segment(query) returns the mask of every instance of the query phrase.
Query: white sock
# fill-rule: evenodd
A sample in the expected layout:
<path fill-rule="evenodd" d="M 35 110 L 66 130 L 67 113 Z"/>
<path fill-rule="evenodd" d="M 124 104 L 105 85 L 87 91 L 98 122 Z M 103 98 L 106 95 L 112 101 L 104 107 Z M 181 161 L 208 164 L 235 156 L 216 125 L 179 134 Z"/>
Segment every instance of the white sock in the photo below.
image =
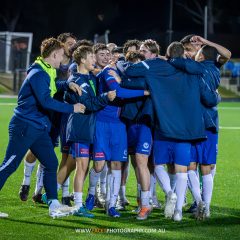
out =
<path fill-rule="evenodd" d="M 99 181 L 100 173 L 102 172 L 96 173 L 93 167 L 90 171 L 89 182 L 89 187 L 88 194 L 96 195 L 95 194 L 95 189 L 98 179 Z"/>
<path fill-rule="evenodd" d="M 38 164 L 37 175 L 36 173 L 37 177 L 35 189 L 35 195 L 40 194 L 42 190 L 43 186 L 43 182 L 44 166 L 42 164 Z"/>
<path fill-rule="evenodd" d="M 187 173 L 176 173 L 176 190 L 175 190 L 177 197 L 177 201 L 175 209 L 181 211 L 182 213 L 182 209 L 184 202 L 185 192 L 187 185 Z"/>
<path fill-rule="evenodd" d="M 195 171 L 191 170 L 189 170 L 188 173 L 188 180 L 191 191 L 195 201 L 196 201 L 197 205 L 202 199 L 200 189 L 200 185 L 199 178 L 197 176 Z"/>
<path fill-rule="evenodd" d="M 48 201 L 48 205 L 50 210 L 53 210 L 62 206 L 58 200 L 56 199 L 49 199 Z"/>
<path fill-rule="evenodd" d="M 213 178 L 213 181 L 216 173 L 216 163 L 213 169 L 211 169 L 211 173 Z"/>
<path fill-rule="evenodd" d="M 203 188 L 203 194 L 202 192 L 203 197 L 203 201 L 205 202 L 207 207 L 209 208 L 211 201 L 213 189 L 213 179 L 212 174 L 207 174 L 209 175 L 204 175 L 202 176 Z"/>
<path fill-rule="evenodd" d="M 101 170 L 100 179 L 100 191 L 102 194 L 106 194 L 106 185 L 107 177 L 108 167 L 106 162 L 102 171 Z"/>
<path fill-rule="evenodd" d="M 175 191 L 176 185 L 176 174 L 172 174 L 168 173 L 170 180 L 170 185 L 173 192 Z"/>
<path fill-rule="evenodd" d="M 57 183 L 57 191 L 58 191 L 62 188 L 62 184 Z"/>
<path fill-rule="evenodd" d="M 141 205 L 144 207 L 149 207 L 149 191 L 141 191 Z"/>
<path fill-rule="evenodd" d="M 25 159 L 24 162 L 24 176 L 22 185 L 28 185 L 28 186 L 30 185 L 31 175 L 33 170 L 36 163 L 36 161 L 32 163 L 28 163 Z"/>
<path fill-rule="evenodd" d="M 155 174 L 157 178 L 157 180 L 159 184 L 165 193 L 167 195 L 169 191 L 173 190 L 171 189 L 170 180 L 169 176 L 163 165 L 156 165 L 155 168 Z"/>
<path fill-rule="evenodd" d="M 121 180 L 121 170 L 112 170 L 112 183 L 111 188 L 109 208 L 114 207 L 115 207 L 115 206 L 119 192 L 120 188 Z"/>
<path fill-rule="evenodd" d="M 109 202 L 110 200 L 111 191 L 112 181 L 112 176 L 111 171 L 109 168 L 107 174 L 107 178 L 106 193 L 106 202 Z"/>
<path fill-rule="evenodd" d="M 74 200 L 75 206 L 79 209 L 81 206 L 82 208 L 82 197 L 83 193 L 81 192 L 74 192 Z"/>
<path fill-rule="evenodd" d="M 64 183 L 62 185 L 62 197 L 68 197 L 70 195 L 69 192 L 69 185 L 70 181 L 69 176 Z"/>
<path fill-rule="evenodd" d="M 123 184 L 120 188 L 119 195 L 121 200 L 125 200 L 126 198 L 126 186 L 124 185 Z"/>

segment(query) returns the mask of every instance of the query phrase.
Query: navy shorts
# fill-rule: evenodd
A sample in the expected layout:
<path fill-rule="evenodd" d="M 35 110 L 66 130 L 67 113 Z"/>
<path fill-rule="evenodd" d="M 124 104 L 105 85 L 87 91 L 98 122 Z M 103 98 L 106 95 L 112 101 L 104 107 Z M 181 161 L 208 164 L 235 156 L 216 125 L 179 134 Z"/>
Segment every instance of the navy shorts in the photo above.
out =
<path fill-rule="evenodd" d="M 96 161 L 106 160 L 109 161 L 119 161 L 123 162 L 127 161 L 128 154 L 127 153 L 127 136 L 125 124 L 121 122 L 117 123 L 113 123 L 98 121 L 96 121 L 96 129 L 93 147 L 93 160 Z"/>
<path fill-rule="evenodd" d="M 90 144 L 82 143 L 72 143 L 70 147 L 70 151 L 74 159 L 75 158 L 88 157 L 89 159 L 90 155 Z"/>

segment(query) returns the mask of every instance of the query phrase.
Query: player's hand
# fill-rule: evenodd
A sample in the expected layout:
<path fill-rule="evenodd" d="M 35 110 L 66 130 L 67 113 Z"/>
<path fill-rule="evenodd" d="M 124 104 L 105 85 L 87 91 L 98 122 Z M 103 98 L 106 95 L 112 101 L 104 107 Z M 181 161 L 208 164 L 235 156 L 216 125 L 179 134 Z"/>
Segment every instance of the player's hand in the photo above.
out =
<path fill-rule="evenodd" d="M 147 90 L 144 90 L 144 96 L 149 96 L 150 94 L 151 93 Z"/>
<path fill-rule="evenodd" d="M 120 84 L 122 80 L 118 74 L 117 75 L 116 71 L 112 70 L 109 70 L 108 73 L 110 75 L 113 77 L 114 77 L 115 80 Z"/>
<path fill-rule="evenodd" d="M 74 104 L 74 113 L 84 113 L 86 108 L 83 104 L 77 103 L 78 104 Z"/>
<path fill-rule="evenodd" d="M 109 91 L 107 94 L 108 99 L 111 101 L 113 101 L 116 97 L 116 90 L 112 90 L 114 91 Z"/>
<path fill-rule="evenodd" d="M 69 89 L 70 89 L 75 92 L 78 93 L 79 97 L 80 96 L 82 95 L 82 91 L 80 86 L 77 84 L 73 82 L 70 82 L 69 85 Z"/>
<path fill-rule="evenodd" d="M 193 45 L 203 45 L 208 43 L 208 41 L 200 36 L 193 36 L 190 40 Z"/>

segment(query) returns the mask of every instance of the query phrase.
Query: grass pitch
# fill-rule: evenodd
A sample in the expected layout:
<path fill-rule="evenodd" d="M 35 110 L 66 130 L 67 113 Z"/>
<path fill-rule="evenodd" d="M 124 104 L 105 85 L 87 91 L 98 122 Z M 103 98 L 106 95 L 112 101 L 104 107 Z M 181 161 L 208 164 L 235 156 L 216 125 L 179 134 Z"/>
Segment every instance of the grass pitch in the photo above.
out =
<path fill-rule="evenodd" d="M 18 170 L 9 178 L 0 194 L 0 211 L 9 213 L 9 219 L 0 219 L 0 240 L 21 239 L 27 240 L 33 239 L 38 240 L 59 239 L 63 240 L 80 239 L 146 239 L 150 240 L 161 239 L 232 239 L 240 239 L 240 196 L 239 192 L 240 176 L 240 103 L 221 103 L 219 107 L 220 123 L 221 127 L 219 137 L 219 151 L 217 165 L 217 173 L 215 177 L 211 211 L 211 219 L 201 222 L 194 220 L 189 213 L 183 213 L 184 218 L 182 222 L 178 223 L 165 219 L 163 213 L 163 209 L 155 210 L 146 221 L 138 221 L 135 219 L 136 215 L 131 212 L 136 206 L 136 184 L 135 177 L 131 168 L 127 186 L 127 196 L 130 201 L 130 205 L 127 210 L 122 212 L 122 217 L 117 219 L 110 218 L 104 214 L 103 210 L 97 209 L 92 211 L 96 215 L 94 219 L 89 219 L 72 216 L 58 219 L 51 219 L 48 215 L 48 210 L 47 206 L 34 204 L 31 200 L 35 185 L 36 166 L 32 178 L 29 201 L 25 202 L 21 202 L 18 196 L 18 192 L 23 178 L 23 161 Z M 17 99 L 0 99 L 0 153 L 1 161 L 3 160 L 8 141 L 8 123 L 13 113 L 14 105 Z M 158 197 L 163 205 L 164 196 L 159 186 L 157 186 Z M 88 179 L 85 184 L 84 199 L 87 191 Z M 188 202 L 191 203 L 192 199 L 188 192 Z M 55 150 L 60 159 L 59 149 Z"/>

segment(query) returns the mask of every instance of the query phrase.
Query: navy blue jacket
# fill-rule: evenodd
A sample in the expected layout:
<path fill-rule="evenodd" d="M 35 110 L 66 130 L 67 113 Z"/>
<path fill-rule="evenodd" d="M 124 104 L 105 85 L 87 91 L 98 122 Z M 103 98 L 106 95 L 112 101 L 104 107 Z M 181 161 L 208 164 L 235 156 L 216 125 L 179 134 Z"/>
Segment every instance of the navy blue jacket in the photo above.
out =
<path fill-rule="evenodd" d="M 86 75 L 78 73 L 73 73 L 73 75 L 69 78 L 68 82 L 72 81 L 81 86 L 82 90 L 82 96 L 80 96 L 75 93 L 69 91 L 65 93 L 65 101 L 73 104 L 76 103 L 81 103 L 85 105 L 86 109 L 84 114 L 80 113 L 73 113 L 69 115 L 67 126 L 66 134 L 68 142 L 73 142 L 78 143 L 76 142 L 87 143 L 93 143 L 93 139 L 95 131 L 95 127 L 96 117 L 95 112 L 99 110 L 104 108 L 108 103 L 107 94 L 103 94 L 99 96 L 96 96 L 94 91 L 90 84 L 89 80 L 92 80 L 96 90 L 96 77 L 92 74 Z"/>
<path fill-rule="evenodd" d="M 220 72 L 219 68 L 221 67 L 221 64 L 217 62 L 213 61 L 207 61 L 197 62 L 193 60 L 189 59 L 177 58 L 175 59 L 171 59 L 169 62 L 175 67 L 187 72 L 187 73 L 194 74 L 200 74 L 212 91 L 216 91 L 219 86 L 220 82 Z M 212 106 L 209 106 L 203 103 L 204 118 L 205 124 L 206 129 L 210 130 L 214 132 L 218 132 L 219 128 L 219 120 L 218 116 L 217 105 L 220 101 L 220 94 L 219 96 L 219 101 L 216 105 Z"/>
<path fill-rule="evenodd" d="M 143 123 L 151 128 L 153 124 L 154 126 L 154 111 L 152 101 L 150 96 L 146 96 L 144 97 L 135 98 L 129 99 L 125 99 L 124 102 L 121 113 L 121 118 L 127 119 L 133 121 L 137 123 Z M 121 86 L 125 88 L 134 89 L 141 89 L 146 90 L 148 89 L 145 78 L 129 78 L 123 77 L 122 79 Z"/>
<path fill-rule="evenodd" d="M 33 126 L 38 129 L 46 129 L 50 132 L 51 123 L 49 119 L 47 110 L 52 110 L 65 113 L 73 113 L 74 109 L 73 105 L 62 103 L 52 98 L 50 94 L 50 78 L 48 74 L 43 70 L 39 64 L 34 63 L 27 71 L 27 76 L 23 83 L 19 92 L 18 99 L 18 104 L 14 111 L 14 116 L 15 116 L 23 121 L 27 122 Z M 58 90 L 61 89 L 67 90 L 68 86 L 66 82 L 59 81 L 56 84 Z"/>
<path fill-rule="evenodd" d="M 190 141 L 201 140 L 206 138 L 201 104 L 200 100 L 202 95 L 204 100 L 212 104 L 217 102 L 216 95 L 207 88 L 200 86 L 201 78 L 197 75 L 191 75 L 178 70 L 166 61 L 158 58 L 146 60 L 129 67 L 126 71 L 127 76 L 136 76 L 145 77 L 150 90 L 154 108 L 156 115 L 156 129 L 158 134 L 157 138 L 162 139 L 170 139 L 180 141 Z"/>
<path fill-rule="evenodd" d="M 123 101 L 124 105 L 122 106 L 121 113 L 121 118 L 129 120 L 132 122 L 139 123 L 143 123 L 150 127 L 154 124 L 154 116 L 153 105 L 150 97 L 148 96 L 146 97 L 141 97 L 137 98 L 125 99 Z M 148 87 L 146 83 L 146 79 L 145 78 L 137 77 L 128 78 L 128 77 L 125 72 L 126 68 L 134 64 L 130 62 L 126 62 L 124 58 L 120 58 L 116 65 L 117 68 L 119 73 L 122 80 L 121 85 L 121 87 L 131 89 L 137 89 L 148 90 Z"/>

